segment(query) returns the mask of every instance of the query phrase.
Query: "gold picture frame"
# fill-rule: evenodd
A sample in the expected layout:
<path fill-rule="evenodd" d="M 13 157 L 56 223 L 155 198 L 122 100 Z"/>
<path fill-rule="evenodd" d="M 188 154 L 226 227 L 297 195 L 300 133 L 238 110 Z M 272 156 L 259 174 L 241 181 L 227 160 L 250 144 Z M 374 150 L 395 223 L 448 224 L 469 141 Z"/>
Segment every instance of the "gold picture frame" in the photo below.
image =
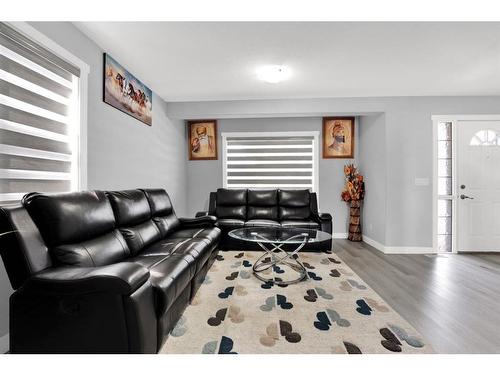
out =
<path fill-rule="evenodd" d="M 324 117 L 323 120 L 322 145 L 323 151 L 323 158 L 329 158 L 350 159 L 354 158 L 355 136 L 355 117 Z"/>
<path fill-rule="evenodd" d="M 189 160 L 218 160 L 218 151 L 217 124 L 217 120 L 193 120 L 187 122 L 188 126 L 188 138 L 189 142 L 188 146 L 189 154 Z"/>

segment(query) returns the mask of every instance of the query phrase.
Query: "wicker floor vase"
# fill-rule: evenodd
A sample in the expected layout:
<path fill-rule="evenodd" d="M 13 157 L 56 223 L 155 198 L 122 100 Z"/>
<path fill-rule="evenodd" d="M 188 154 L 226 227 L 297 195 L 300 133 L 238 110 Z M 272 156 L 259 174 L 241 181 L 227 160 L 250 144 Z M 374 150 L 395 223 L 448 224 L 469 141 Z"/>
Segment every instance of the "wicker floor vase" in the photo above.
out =
<path fill-rule="evenodd" d="M 350 210 L 349 229 L 348 240 L 355 242 L 359 242 L 362 241 L 361 222 L 361 206 L 362 200 L 354 200 L 350 202 L 350 207 L 349 212 Z"/>

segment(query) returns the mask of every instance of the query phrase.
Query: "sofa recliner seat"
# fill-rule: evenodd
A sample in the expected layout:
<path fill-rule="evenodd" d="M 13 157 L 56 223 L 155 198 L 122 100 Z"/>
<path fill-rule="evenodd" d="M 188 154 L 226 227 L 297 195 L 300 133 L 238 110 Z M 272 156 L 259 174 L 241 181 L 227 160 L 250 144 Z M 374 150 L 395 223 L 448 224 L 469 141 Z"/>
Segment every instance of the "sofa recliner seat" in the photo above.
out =
<path fill-rule="evenodd" d="M 218 238 L 220 234 L 217 228 L 185 228 L 187 229 L 182 229 L 175 232 L 170 235 L 168 239 L 204 239 L 210 242 Z"/>
<path fill-rule="evenodd" d="M 113 192 L 96 191 L 60 194 L 29 193 L 24 197 L 21 204 L 0 207 L 0 251 L 14 292 L 10 298 L 10 350 L 14 353 L 155 353 L 160 349 L 166 337 L 195 293 L 216 257 L 221 232 L 214 217 L 182 219 L 176 216 L 168 195 L 163 189 L 139 189 Z"/>
<path fill-rule="evenodd" d="M 223 249 L 244 250 L 262 250 L 257 243 L 237 240 L 229 236 L 230 230 L 246 227 L 273 227 L 317 229 L 332 234 L 332 216 L 327 213 L 319 213 L 316 194 L 307 190 L 285 190 L 281 189 L 265 190 L 237 189 L 221 189 L 210 193 L 208 211 L 197 212 L 196 217 L 203 217 L 214 216 L 216 220 L 216 226 L 221 229 L 221 239 L 219 247 Z M 306 244 L 302 251 L 332 251 L 332 240 L 327 240 L 320 243 Z"/>
<path fill-rule="evenodd" d="M 273 220 L 259 219 L 251 219 L 253 220 L 248 220 L 244 222 L 243 226 L 246 227 L 268 227 L 266 226 L 275 227 L 281 227 L 281 223 L 277 221 Z"/>
<path fill-rule="evenodd" d="M 297 227 L 313 229 L 319 230 L 321 229 L 321 225 L 319 223 L 312 220 L 285 220 L 281 222 L 281 226 L 287 228 L 292 228 Z"/>

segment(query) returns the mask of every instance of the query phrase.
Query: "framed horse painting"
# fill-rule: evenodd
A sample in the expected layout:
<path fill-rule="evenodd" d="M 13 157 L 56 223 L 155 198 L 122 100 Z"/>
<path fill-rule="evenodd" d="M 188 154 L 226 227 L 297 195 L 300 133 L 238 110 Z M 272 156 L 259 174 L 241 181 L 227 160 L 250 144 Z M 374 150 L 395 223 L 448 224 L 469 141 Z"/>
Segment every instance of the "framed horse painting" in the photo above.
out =
<path fill-rule="evenodd" d="M 108 54 L 104 53 L 104 68 L 103 101 L 108 104 L 150 126 L 152 125 L 152 91 L 133 75 L 124 68 Z"/>

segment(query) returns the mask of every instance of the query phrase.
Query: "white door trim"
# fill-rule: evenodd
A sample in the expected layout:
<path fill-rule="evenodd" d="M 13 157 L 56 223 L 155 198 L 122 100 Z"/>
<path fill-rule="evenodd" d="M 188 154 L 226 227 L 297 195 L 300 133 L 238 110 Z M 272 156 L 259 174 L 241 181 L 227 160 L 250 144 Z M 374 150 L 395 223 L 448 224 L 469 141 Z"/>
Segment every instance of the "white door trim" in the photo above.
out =
<path fill-rule="evenodd" d="M 432 115 L 431 118 L 433 124 L 432 128 L 433 136 L 432 140 L 433 144 L 433 192 L 432 213 L 433 217 L 432 221 L 433 225 L 432 229 L 433 243 L 433 248 L 434 252 L 438 253 L 437 238 L 437 213 L 438 191 L 437 187 L 438 173 L 437 150 L 437 130 L 439 122 L 452 122 L 452 203 L 452 253 L 457 253 L 458 246 L 457 225 L 457 203 L 456 199 L 457 183 L 456 179 L 457 173 L 457 123 L 460 121 L 495 121 L 500 120 L 500 114 L 490 114 L 488 115 Z"/>
<path fill-rule="evenodd" d="M 442 122 L 445 121 L 491 121 L 500 120 L 500 114 L 492 114 L 486 115 L 432 115 L 431 118 L 434 121 Z"/>

